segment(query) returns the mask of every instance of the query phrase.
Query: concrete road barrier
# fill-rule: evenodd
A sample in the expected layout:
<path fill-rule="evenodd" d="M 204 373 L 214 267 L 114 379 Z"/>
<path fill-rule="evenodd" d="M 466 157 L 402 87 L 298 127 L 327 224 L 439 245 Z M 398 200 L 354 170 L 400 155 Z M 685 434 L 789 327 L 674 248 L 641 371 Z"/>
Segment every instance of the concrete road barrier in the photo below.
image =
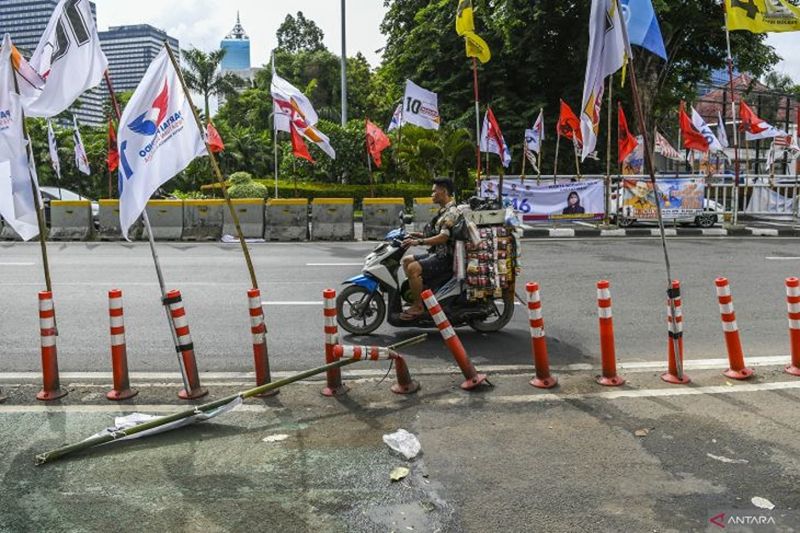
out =
<path fill-rule="evenodd" d="M 238 216 L 241 228 L 245 238 L 263 238 L 264 234 L 265 200 L 257 198 L 249 199 L 233 199 L 232 204 Z M 223 210 L 224 216 L 223 235 L 237 236 L 236 230 L 228 207 L 224 205 Z"/>
<path fill-rule="evenodd" d="M 150 200 L 147 204 L 146 211 L 149 218 L 155 240 L 180 240 L 183 232 L 183 200 Z M 146 227 L 142 233 L 142 239 L 149 239 Z"/>
<path fill-rule="evenodd" d="M 189 241 L 199 241 L 203 240 L 216 241 L 221 239 L 223 231 L 224 212 L 227 208 L 225 201 L 220 199 L 200 200 L 191 199 L 183 201 L 183 223 L 182 240 Z"/>
<path fill-rule="evenodd" d="M 99 227 L 96 232 L 98 239 L 106 241 L 123 240 L 120 223 L 119 204 L 119 199 L 102 199 L 98 201 L 99 205 L 99 211 L 98 215 L 99 223 Z M 142 223 L 140 218 L 131 226 L 128 232 L 129 239 L 139 239 L 142 231 Z"/>
<path fill-rule="evenodd" d="M 91 201 L 87 200 L 51 200 L 50 205 L 50 219 L 51 223 L 49 239 L 54 240 L 72 240 L 79 241 L 92 239 L 94 232 Z"/>
<path fill-rule="evenodd" d="M 382 240 L 388 232 L 400 226 L 399 213 L 404 210 L 405 203 L 403 198 L 363 198 L 363 240 Z"/>
<path fill-rule="evenodd" d="M 354 202 L 352 198 L 315 198 L 312 202 L 311 240 L 354 240 L 355 236 L 354 227 Z"/>
<path fill-rule="evenodd" d="M 439 206 L 433 203 L 432 198 L 429 197 L 413 198 L 413 230 L 415 231 L 422 232 L 427 224 L 430 223 L 434 216 L 436 216 L 439 210 Z"/>
<path fill-rule="evenodd" d="M 308 236 L 308 199 L 268 199 L 265 211 L 265 232 L 264 236 L 265 240 L 291 241 L 306 240 Z"/>

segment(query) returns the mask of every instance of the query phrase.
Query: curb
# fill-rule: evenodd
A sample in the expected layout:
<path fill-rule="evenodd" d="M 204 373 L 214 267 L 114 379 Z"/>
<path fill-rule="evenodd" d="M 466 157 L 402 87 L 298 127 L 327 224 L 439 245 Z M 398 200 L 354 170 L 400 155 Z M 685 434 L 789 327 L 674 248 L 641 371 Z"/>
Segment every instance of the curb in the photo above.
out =
<path fill-rule="evenodd" d="M 605 229 L 581 228 L 527 228 L 523 230 L 523 238 L 529 239 L 550 238 L 589 238 L 600 237 L 609 238 L 632 237 L 659 237 L 659 230 L 655 228 L 641 228 L 609 228 Z M 763 228 L 759 227 L 725 228 L 715 227 L 711 228 L 665 228 L 666 237 L 800 237 L 800 228 Z"/>

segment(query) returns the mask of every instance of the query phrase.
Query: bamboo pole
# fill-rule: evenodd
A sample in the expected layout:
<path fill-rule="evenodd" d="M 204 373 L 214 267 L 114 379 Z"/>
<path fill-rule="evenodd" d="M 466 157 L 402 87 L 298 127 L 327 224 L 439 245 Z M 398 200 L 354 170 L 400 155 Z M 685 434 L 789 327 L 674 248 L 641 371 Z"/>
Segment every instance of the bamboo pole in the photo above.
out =
<path fill-rule="evenodd" d="M 560 139 L 561 137 L 560 132 L 557 131 L 557 139 L 555 153 L 554 162 L 553 183 L 556 184 L 557 182 L 558 156 L 559 154 Z"/>
<path fill-rule="evenodd" d="M 544 121 L 542 121 L 542 135 L 538 142 L 539 150 L 537 157 L 537 186 L 541 185 L 540 184 L 542 171 L 543 161 L 543 151 L 544 129 L 543 125 Z M 544 117 L 543 116 L 543 108 L 540 108 L 540 116 Z"/>
<path fill-rule="evenodd" d="M 607 129 L 606 172 L 604 190 L 604 215 L 603 226 L 609 226 L 609 204 L 611 184 L 611 164 L 612 142 L 612 118 L 613 114 L 612 107 L 613 81 L 614 75 L 609 75 L 608 88 L 608 106 Z"/>
<path fill-rule="evenodd" d="M 481 168 L 480 147 L 480 117 L 479 92 L 477 66 L 477 59 L 472 56 L 473 85 L 474 99 L 476 130 L 476 195 L 480 197 Z"/>
<path fill-rule="evenodd" d="M 735 227 L 738 222 L 739 198 L 740 162 L 739 155 L 739 141 L 738 130 L 736 122 L 736 113 L 735 90 L 733 75 L 733 62 L 731 50 L 730 35 L 728 24 L 728 16 L 726 4 L 722 3 L 724 13 L 727 53 L 727 67 L 729 79 L 731 98 L 731 110 L 733 122 L 734 144 L 734 175 L 733 212 L 732 223 Z"/>

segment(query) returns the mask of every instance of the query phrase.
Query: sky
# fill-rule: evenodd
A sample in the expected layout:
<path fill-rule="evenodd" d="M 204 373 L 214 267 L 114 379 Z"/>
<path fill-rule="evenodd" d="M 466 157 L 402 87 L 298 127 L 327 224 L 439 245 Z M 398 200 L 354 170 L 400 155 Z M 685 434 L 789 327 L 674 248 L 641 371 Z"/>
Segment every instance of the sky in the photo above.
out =
<path fill-rule="evenodd" d="M 251 61 L 253 66 L 261 66 L 268 60 L 271 50 L 277 45 L 276 30 L 287 14 L 302 11 L 306 17 L 315 21 L 325 34 L 325 44 L 334 53 L 340 54 L 340 2 L 336 0 L 293 0 L 289 2 L 274 0 L 138 0 L 129 3 L 117 0 L 96 0 L 98 24 L 101 30 L 113 25 L 147 23 L 160 28 L 179 40 L 182 48 L 196 47 L 207 51 L 219 47 L 220 40 L 231 30 L 235 22 L 237 9 L 241 12 L 242 24 L 251 39 Z M 386 11 L 381 0 L 347 0 L 347 55 L 351 56 L 360 51 L 375 68 L 380 62 L 380 49 L 386 44 L 378 28 Z M 775 69 L 791 76 L 796 83 L 800 83 L 800 32 L 781 34 L 770 34 L 768 41 L 784 59 Z"/>

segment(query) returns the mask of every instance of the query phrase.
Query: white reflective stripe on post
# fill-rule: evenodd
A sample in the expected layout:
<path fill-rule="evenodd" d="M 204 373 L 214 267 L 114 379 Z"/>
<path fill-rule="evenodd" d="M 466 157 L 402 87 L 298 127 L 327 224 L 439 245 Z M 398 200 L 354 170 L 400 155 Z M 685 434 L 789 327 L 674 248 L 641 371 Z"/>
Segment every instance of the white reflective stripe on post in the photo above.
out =
<path fill-rule="evenodd" d="M 186 315 L 181 315 L 183 316 L 173 317 L 173 323 L 175 328 L 181 328 L 189 326 L 186 318 Z"/>
<path fill-rule="evenodd" d="M 732 302 L 730 303 L 724 304 L 720 303 L 719 306 L 721 315 L 722 314 L 729 314 L 734 313 L 734 308 Z"/>
<path fill-rule="evenodd" d="M 610 289 L 606 288 L 601 288 L 603 289 L 597 289 L 597 296 L 598 300 L 608 300 L 611 298 Z"/>
<path fill-rule="evenodd" d="M 325 344 L 331 345 L 335 345 L 338 344 L 338 334 L 325 334 L 324 339 L 325 337 Z"/>
<path fill-rule="evenodd" d="M 253 344 L 255 345 L 259 345 L 264 343 L 265 339 L 265 334 L 263 333 L 255 333 L 257 334 L 253 334 Z"/>
<path fill-rule="evenodd" d="M 335 300 L 334 298 L 326 298 L 324 299 L 323 308 L 326 309 L 336 309 L 336 305 Z"/>
<path fill-rule="evenodd" d="M 261 306 L 261 298 L 259 297 L 250 297 L 249 300 L 249 305 L 250 309 L 254 309 L 262 307 Z"/>
<path fill-rule="evenodd" d="M 540 338 L 545 336 L 544 328 L 542 327 L 530 327 L 530 333 L 532 338 Z"/>
<path fill-rule="evenodd" d="M 725 296 L 729 296 L 731 295 L 730 286 L 727 284 L 723 286 L 717 286 L 717 295 L 720 297 Z"/>
<path fill-rule="evenodd" d="M 538 308 L 534 309 L 529 309 L 529 319 L 532 320 L 541 320 L 542 318 L 542 310 L 541 308 Z"/>
<path fill-rule="evenodd" d="M 330 316 L 332 317 L 325 316 L 324 319 L 324 326 L 329 327 L 336 327 L 337 325 L 336 317 L 334 316 Z"/>
<path fill-rule="evenodd" d="M 723 331 L 726 332 L 731 332 L 738 331 L 738 327 L 736 321 L 731 321 L 733 322 L 723 322 Z"/>
<path fill-rule="evenodd" d="M 182 336 L 178 336 L 178 343 L 180 346 L 184 346 L 190 344 L 192 344 L 192 340 L 190 335 L 186 335 Z"/>
<path fill-rule="evenodd" d="M 800 313 L 800 303 L 787 303 L 787 309 L 789 313 Z"/>
<path fill-rule="evenodd" d="M 52 335 L 48 335 L 46 336 L 42 336 L 41 339 L 41 346 L 44 347 L 52 347 L 56 345 L 56 337 Z"/>
<path fill-rule="evenodd" d="M 796 320 L 790 319 L 788 320 L 789 324 L 789 328 L 797 330 L 800 329 L 800 320 Z"/>
<path fill-rule="evenodd" d="M 793 297 L 800 296 L 800 285 L 799 287 L 795 287 L 787 286 L 786 288 L 786 292 L 787 296 Z"/>
<path fill-rule="evenodd" d="M 123 334 L 119 334 L 115 335 L 111 335 L 111 345 L 114 346 L 118 346 L 125 345 L 125 335 Z"/>
<path fill-rule="evenodd" d="M 434 321 L 437 325 L 444 323 L 448 320 L 446 316 L 443 312 L 444 311 L 440 311 L 432 315 L 434 316 L 433 317 Z"/>
<path fill-rule="evenodd" d="M 55 328 L 55 318 L 53 317 L 42 317 L 44 318 L 40 318 L 40 328 L 43 329 L 50 329 Z"/>
<path fill-rule="evenodd" d="M 436 300 L 435 296 L 431 295 L 430 297 L 426 298 L 424 298 L 424 302 L 426 306 L 430 309 L 432 307 L 437 304 L 437 300 Z"/>
<path fill-rule="evenodd" d="M 124 317 L 122 316 L 110 316 L 110 327 L 114 328 L 115 327 L 123 327 L 124 325 Z"/>
<path fill-rule="evenodd" d="M 44 300 L 39 300 L 39 310 L 42 311 L 49 311 L 53 309 L 54 308 L 52 299 L 42 299 Z"/>
<path fill-rule="evenodd" d="M 119 309 L 123 307 L 122 297 L 116 297 L 114 298 L 110 298 L 109 301 L 109 309 Z"/>
<path fill-rule="evenodd" d="M 598 314 L 599 318 L 603 318 L 605 319 L 612 318 L 612 311 L 611 307 L 598 307 Z"/>
<path fill-rule="evenodd" d="M 439 331 L 444 339 L 446 341 L 455 336 L 455 332 L 452 326 L 449 326 Z"/>

